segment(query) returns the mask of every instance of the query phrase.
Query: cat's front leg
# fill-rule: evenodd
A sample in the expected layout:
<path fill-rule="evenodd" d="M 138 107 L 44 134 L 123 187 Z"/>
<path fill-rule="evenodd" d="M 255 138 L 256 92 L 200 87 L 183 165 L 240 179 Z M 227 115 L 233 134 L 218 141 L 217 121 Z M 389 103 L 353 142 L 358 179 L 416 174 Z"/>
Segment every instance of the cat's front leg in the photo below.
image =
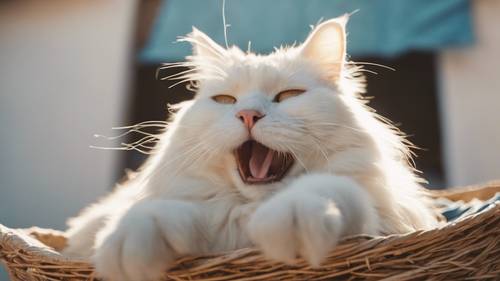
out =
<path fill-rule="evenodd" d="M 325 174 L 304 175 L 294 181 L 289 187 L 278 193 L 262 204 L 251 217 L 248 226 L 249 237 L 263 252 L 267 257 L 282 262 L 293 263 L 296 257 L 301 256 L 314 266 L 318 266 L 330 251 L 334 249 L 338 241 L 342 236 L 363 233 L 376 234 L 378 221 L 375 209 L 367 193 L 354 181 L 349 178 Z"/>
<path fill-rule="evenodd" d="M 192 204 L 187 202 L 170 200 L 144 200 L 133 206 L 123 215 L 112 219 L 109 223 L 98 235 L 96 243 L 96 251 L 93 259 L 98 276 L 108 280 L 133 281 L 158 280 L 173 261 L 179 256 L 204 252 L 204 241 L 200 231 L 200 210 Z"/>

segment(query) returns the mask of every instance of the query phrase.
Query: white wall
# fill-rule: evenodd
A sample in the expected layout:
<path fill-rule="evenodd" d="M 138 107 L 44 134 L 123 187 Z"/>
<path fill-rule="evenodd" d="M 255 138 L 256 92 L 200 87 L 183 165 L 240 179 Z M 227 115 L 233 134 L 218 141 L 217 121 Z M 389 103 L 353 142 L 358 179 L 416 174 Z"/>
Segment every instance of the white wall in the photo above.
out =
<path fill-rule="evenodd" d="M 64 228 L 66 218 L 76 214 L 78 210 L 111 188 L 116 175 L 117 153 L 90 149 L 89 145 L 94 144 L 93 134 L 107 132 L 111 126 L 122 124 L 127 100 L 128 71 L 131 58 L 131 39 L 136 1 L 107 0 L 103 1 L 71 0 L 53 1 L 11 1 L 0 4 L 0 222 L 10 227 L 27 227 L 33 225 L 60 229 Z"/>
<path fill-rule="evenodd" d="M 455 185 L 461 185 L 477 183 L 500 178 L 500 0 L 474 0 L 473 3 L 477 44 L 470 48 L 445 51 L 440 56 L 440 71 L 442 82 L 441 104 L 444 135 L 444 141 L 446 169 L 448 176 L 448 184 Z"/>

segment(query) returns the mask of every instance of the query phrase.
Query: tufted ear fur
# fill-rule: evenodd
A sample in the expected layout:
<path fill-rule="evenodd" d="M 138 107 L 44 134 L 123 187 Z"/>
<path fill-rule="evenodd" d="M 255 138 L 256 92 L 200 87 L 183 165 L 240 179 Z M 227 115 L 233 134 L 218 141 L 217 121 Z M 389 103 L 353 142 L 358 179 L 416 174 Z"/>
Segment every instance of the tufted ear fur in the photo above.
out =
<path fill-rule="evenodd" d="M 347 14 L 340 17 L 332 19 L 322 23 L 316 27 L 313 30 L 301 47 L 301 55 L 305 58 L 312 61 L 319 66 L 328 79 L 336 80 L 341 74 L 346 54 L 346 41 L 345 26 L 349 17 Z"/>
<path fill-rule="evenodd" d="M 207 35 L 201 31 L 194 27 L 193 28 L 192 32 L 188 34 L 184 40 L 190 42 L 193 47 L 193 55 L 206 58 L 212 58 L 216 59 L 221 57 L 226 53 L 226 49 L 225 49 L 214 41 Z"/>

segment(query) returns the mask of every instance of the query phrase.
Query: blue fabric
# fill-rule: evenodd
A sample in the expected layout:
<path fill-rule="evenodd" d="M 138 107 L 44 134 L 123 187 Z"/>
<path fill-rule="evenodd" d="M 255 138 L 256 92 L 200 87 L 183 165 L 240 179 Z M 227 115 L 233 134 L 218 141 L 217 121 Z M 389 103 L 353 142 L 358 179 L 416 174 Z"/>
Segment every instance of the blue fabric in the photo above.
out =
<path fill-rule="evenodd" d="M 438 50 L 443 48 L 467 45 L 473 42 L 473 35 L 469 0 L 311 0 L 226 0 L 226 21 L 231 25 L 228 29 L 228 37 L 229 45 L 238 45 L 243 51 L 247 49 L 248 41 L 252 41 L 252 50 L 262 53 L 272 51 L 272 47 L 304 40 L 310 30 L 309 26 L 316 23 L 321 19 L 327 19 L 358 10 L 351 18 L 348 24 L 348 52 L 355 56 L 371 55 L 382 56 L 394 56 L 410 50 Z M 162 4 L 155 22 L 150 40 L 140 55 L 141 61 L 152 62 L 177 61 L 190 53 L 190 46 L 186 43 L 173 44 L 177 37 L 189 33 L 193 25 L 209 35 L 224 46 L 224 36 L 222 20 L 222 0 L 214 1 L 188 0 L 168 0 Z"/>
<path fill-rule="evenodd" d="M 500 202 L 500 193 L 497 193 L 495 196 L 488 200 L 484 201 L 478 200 L 476 199 L 469 202 L 465 203 L 461 201 L 455 202 L 444 199 L 440 199 L 438 203 L 441 210 L 441 214 L 445 217 L 448 222 L 455 220 L 459 218 L 478 213 L 492 206 L 497 202 Z"/>

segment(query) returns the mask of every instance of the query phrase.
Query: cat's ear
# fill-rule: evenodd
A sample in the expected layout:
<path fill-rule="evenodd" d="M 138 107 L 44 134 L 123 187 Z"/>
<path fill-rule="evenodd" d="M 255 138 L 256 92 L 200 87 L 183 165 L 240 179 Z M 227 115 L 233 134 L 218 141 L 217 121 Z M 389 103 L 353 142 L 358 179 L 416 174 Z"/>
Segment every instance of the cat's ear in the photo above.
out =
<path fill-rule="evenodd" d="M 346 53 L 346 39 L 345 28 L 348 18 L 347 14 L 340 17 L 328 20 L 315 27 L 306 40 L 301 46 L 301 55 L 307 59 L 312 61 L 321 67 L 322 72 L 326 74 L 328 79 L 335 79 L 340 76 L 345 59 Z"/>
<path fill-rule="evenodd" d="M 226 50 L 214 41 L 207 35 L 201 31 L 194 27 L 193 28 L 192 32 L 188 34 L 184 40 L 190 42 L 193 47 L 193 55 L 203 57 L 219 58 L 225 54 Z"/>

